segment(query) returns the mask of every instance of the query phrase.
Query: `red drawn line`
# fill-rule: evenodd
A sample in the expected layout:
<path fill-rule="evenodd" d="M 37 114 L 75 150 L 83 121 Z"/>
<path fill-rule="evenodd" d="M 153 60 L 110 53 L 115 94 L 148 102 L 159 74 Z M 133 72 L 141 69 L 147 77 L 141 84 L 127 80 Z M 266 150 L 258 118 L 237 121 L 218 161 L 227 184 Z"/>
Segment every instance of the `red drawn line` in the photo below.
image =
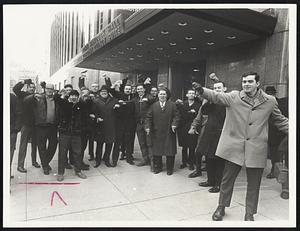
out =
<path fill-rule="evenodd" d="M 60 195 L 57 191 L 53 191 L 51 197 L 51 206 L 53 206 L 53 200 L 55 193 L 57 195 L 62 202 L 66 205 L 67 205 L 67 204 Z"/>
<path fill-rule="evenodd" d="M 80 184 L 80 182 L 27 182 L 23 183 L 18 183 L 21 184 L 29 184 L 44 185 L 73 185 Z"/>

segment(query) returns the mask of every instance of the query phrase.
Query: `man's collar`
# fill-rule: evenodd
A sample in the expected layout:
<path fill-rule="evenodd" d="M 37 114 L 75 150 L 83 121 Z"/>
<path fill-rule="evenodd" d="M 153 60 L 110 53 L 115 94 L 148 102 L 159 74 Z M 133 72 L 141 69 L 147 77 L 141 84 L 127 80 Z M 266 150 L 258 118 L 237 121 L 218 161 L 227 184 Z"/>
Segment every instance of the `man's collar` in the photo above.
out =
<path fill-rule="evenodd" d="M 256 94 L 252 97 L 250 97 L 246 94 L 244 90 L 240 91 L 240 98 L 245 102 L 251 105 L 251 106 L 255 107 L 263 103 L 268 100 L 268 98 L 264 96 L 263 91 L 259 88 L 258 87 Z"/>

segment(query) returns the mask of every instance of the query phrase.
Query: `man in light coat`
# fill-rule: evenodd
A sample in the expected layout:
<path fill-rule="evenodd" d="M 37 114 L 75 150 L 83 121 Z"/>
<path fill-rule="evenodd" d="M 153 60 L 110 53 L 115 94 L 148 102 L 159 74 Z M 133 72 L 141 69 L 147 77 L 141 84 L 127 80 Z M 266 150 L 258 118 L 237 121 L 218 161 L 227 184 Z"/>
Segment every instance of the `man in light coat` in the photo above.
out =
<path fill-rule="evenodd" d="M 268 124 L 269 118 L 276 127 L 281 131 L 288 134 L 288 119 L 282 115 L 278 107 L 275 97 L 268 95 L 259 88 L 260 83 L 258 74 L 254 72 L 250 72 L 242 75 L 242 91 L 233 91 L 229 93 L 217 93 L 209 89 L 203 87 L 197 83 L 192 83 L 202 96 L 208 100 L 226 107 L 226 116 L 223 129 L 216 152 L 216 155 L 226 160 L 220 190 L 219 205 L 212 217 L 213 220 L 221 220 L 225 214 L 225 207 L 229 207 L 233 191 L 234 182 L 243 165 L 246 165 L 247 181 L 246 208 L 245 221 L 254 221 L 253 215 L 257 213 L 257 209 L 260 185 L 263 172 L 267 159 L 268 137 Z"/>

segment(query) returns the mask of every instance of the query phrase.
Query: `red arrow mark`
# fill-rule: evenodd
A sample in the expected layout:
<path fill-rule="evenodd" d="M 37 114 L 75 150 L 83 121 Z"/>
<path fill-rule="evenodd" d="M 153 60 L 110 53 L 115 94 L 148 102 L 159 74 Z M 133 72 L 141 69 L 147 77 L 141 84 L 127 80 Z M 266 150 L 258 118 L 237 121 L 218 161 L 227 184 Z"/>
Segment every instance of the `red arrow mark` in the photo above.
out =
<path fill-rule="evenodd" d="M 57 195 L 62 202 L 66 205 L 67 205 L 67 204 L 60 195 L 57 191 L 53 191 L 51 197 L 51 206 L 53 206 L 53 200 L 55 193 Z"/>

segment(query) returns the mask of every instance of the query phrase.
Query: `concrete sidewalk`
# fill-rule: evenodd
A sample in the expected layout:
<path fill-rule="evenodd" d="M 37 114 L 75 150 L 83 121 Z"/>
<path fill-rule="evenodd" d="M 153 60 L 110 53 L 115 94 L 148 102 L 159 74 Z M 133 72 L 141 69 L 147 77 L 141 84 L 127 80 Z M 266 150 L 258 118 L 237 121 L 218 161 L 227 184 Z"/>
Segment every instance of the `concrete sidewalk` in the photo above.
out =
<path fill-rule="evenodd" d="M 97 168 L 93 168 L 94 162 L 89 162 L 86 155 L 85 162 L 91 164 L 89 171 L 85 171 L 88 177 L 85 181 L 77 177 L 72 170 L 66 170 L 64 182 L 76 182 L 81 183 L 76 185 L 39 185 L 19 184 L 27 182 L 56 182 L 57 164 L 57 152 L 51 164 L 52 170 L 49 176 L 45 176 L 41 170 L 31 166 L 30 145 L 28 145 L 27 159 L 25 168 L 29 171 L 25 174 L 16 171 L 17 165 L 18 149 L 15 153 L 12 173 L 15 177 L 11 181 L 10 206 L 10 217 L 11 221 L 34 225 L 34 222 L 44 223 L 47 227 L 58 221 L 124 221 L 128 222 L 143 221 L 211 221 L 212 214 L 216 208 L 219 194 L 209 193 L 207 188 L 199 187 L 198 183 L 206 180 L 206 172 L 203 176 L 191 179 L 187 177 L 191 171 L 187 169 L 179 169 L 182 154 L 177 154 L 175 164 L 175 173 L 171 176 L 167 176 L 165 169 L 162 173 L 156 175 L 150 172 L 149 166 L 140 167 L 128 165 L 124 160 L 118 162 L 118 166 L 114 168 L 109 168 L 102 164 Z M 260 193 L 258 213 L 255 217 L 255 221 L 287 221 L 289 217 L 289 200 L 280 199 L 281 185 L 274 179 L 266 179 L 270 166 L 270 161 L 264 172 Z M 245 209 L 246 179 L 243 168 L 236 181 L 231 207 L 226 209 L 226 215 L 223 221 L 243 221 Z M 135 144 L 135 163 L 139 161 L 141 157 L 138 146 Z M 51 207 L 51 196 L 54 191 L 58 192 L 67 205 L 65 205 L 56 194 Z"/>

